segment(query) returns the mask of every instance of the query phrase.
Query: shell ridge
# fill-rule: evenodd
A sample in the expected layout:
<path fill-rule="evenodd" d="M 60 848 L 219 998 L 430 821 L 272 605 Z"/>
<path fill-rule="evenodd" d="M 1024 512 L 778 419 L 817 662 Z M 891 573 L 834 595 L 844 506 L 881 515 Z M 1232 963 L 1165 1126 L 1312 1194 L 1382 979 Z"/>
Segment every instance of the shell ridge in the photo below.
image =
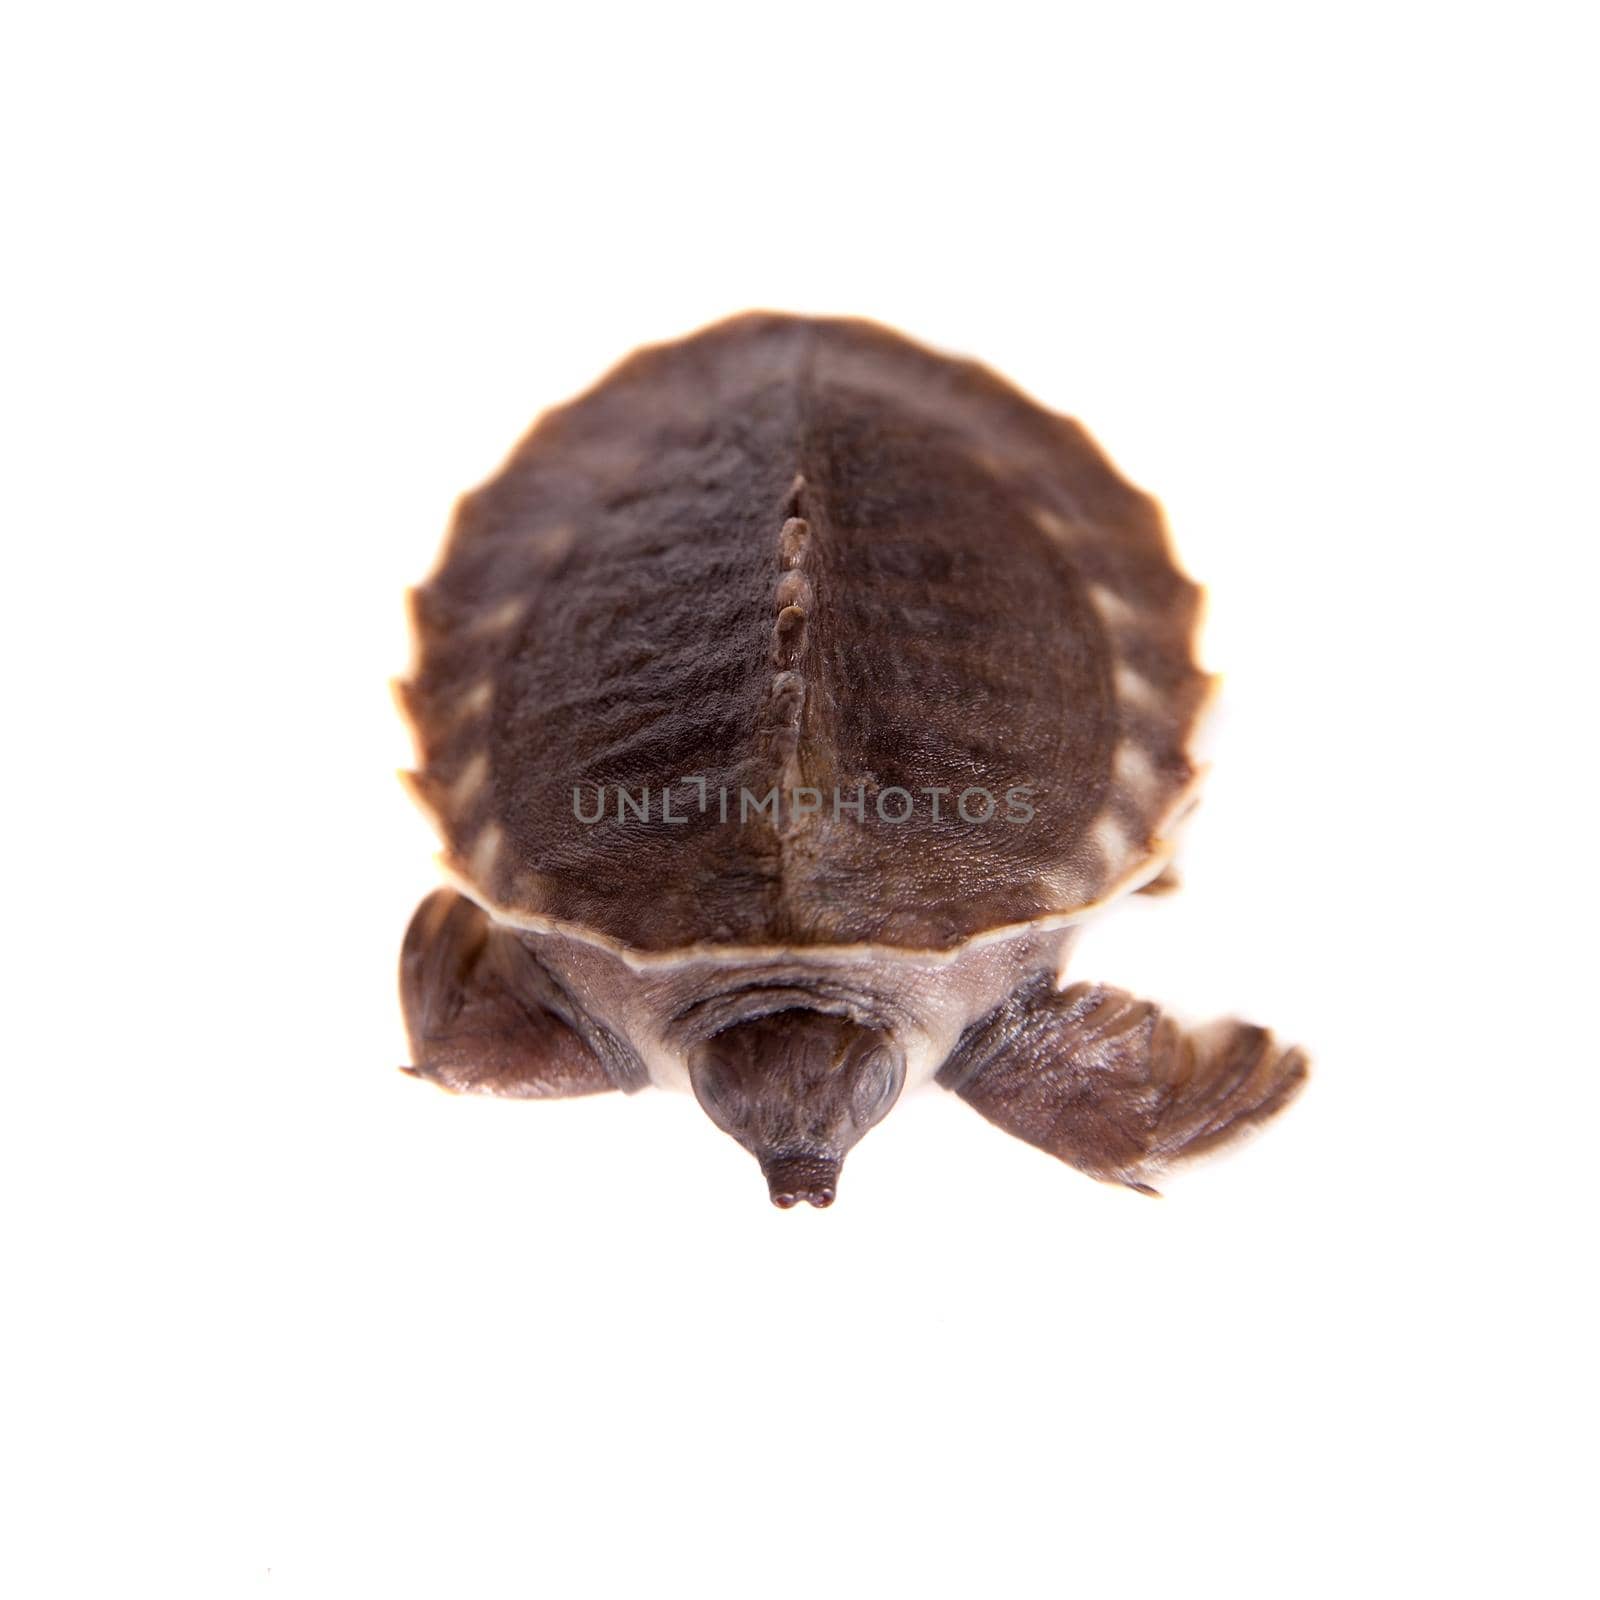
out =
<path fill-rule="evenodd" d="M 770 600 L 775 610 L 768 661 L 772 672 L 759 720 L 758 741 L 778 795 L 778 837 L 780 846 L 796 825 L 792 804 L 786 813 L 784 803 L 801 784 L 800 749 L 808 702 L 808 684 L 803 662 L 809 639 L 809 606 L 814 603 L 812 585 L 805 568 L 813 549 L 811 524 L 802 516 L 786 515 L 779 533 L 776 551 L 779 576 Z M 790 507 L 798 507 L 806 484 L 801 476 L 789 496 Z"/>

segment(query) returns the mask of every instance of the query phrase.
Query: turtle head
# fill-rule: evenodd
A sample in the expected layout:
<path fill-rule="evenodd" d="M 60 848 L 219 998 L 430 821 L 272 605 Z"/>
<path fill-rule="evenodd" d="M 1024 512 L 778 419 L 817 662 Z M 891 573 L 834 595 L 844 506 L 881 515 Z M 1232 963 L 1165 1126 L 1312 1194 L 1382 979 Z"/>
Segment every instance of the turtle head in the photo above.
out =
<path fill-rule="evenodd" d="M 803 1199 L 820 1208 L 832 1204 L 844 1155 L 893 1105 L 904 1083 L 905 1059 L 888 1034 L 860 1026 L 844 1018 L 803 1009 L 781 1011 L 729 1027 L 698 1046 L 690 1056 L 690 1077 L 696 1097 L 714 1122 L 758 1158 L 774 1203 L 786 1209 Z"/>

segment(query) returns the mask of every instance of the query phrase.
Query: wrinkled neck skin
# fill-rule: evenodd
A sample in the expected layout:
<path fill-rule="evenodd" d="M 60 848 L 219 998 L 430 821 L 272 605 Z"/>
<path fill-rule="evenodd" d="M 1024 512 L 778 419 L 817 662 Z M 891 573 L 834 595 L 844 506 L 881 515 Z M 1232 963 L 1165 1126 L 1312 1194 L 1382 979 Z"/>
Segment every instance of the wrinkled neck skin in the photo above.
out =
<path fill-rule="evenodd" d="M 630 1090 L 650 1085 L 692 1091 L 711 1119 L 757 1158 L 775 1205 L 831 1204 L 847 1150 L 890 1111 L 905 1090 L 931 1080 L 966 1026 L 993 1010 L 1021 983 L 1043 970 L 1062 974 L 1076 930 L 1060 928 L 974 942 L 945 955 L 877 948 L 790 950 L 725 959 L 712 956 L 631 966 L 608 948 L 577 939 L 528 934 L 528 943 L 600 1037 L 619 1087 Z"/>

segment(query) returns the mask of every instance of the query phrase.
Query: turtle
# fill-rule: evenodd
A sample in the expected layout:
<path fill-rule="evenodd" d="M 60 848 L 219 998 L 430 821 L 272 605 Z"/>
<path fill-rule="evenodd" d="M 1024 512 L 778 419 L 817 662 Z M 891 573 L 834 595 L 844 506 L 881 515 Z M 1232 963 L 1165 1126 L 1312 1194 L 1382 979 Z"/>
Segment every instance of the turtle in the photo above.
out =
<path fill-rule="evenodd" d="M 1288 1103 L 1308 1076 L 1306 1053 L 1236 1019 L 1189 1026 L 1132 994 L 1066 973 L 1080 927 L 1120 896 L 1171 888 L 1174 831 L 1197 797 L 1192 737 L 1214 685 L 1194 651 L 1202 592 L 1177 564 L 1158 502 L 1125 481 L 1087 432 L 988 370 L 866 320 L 755 312 L 634 352 L 578 398 L 543 414 L 491 479 L 459 500 L 436 569 L 409 597 L 414 660 L 396 689 L 418 753 L 410 788 L 439 833 L 444 884 L 423 899 L 402 939 L 399 983 L 413 1075 L 453 1092 L 536 1099 L 658 1087 L 691 1091 L 713 1122 L 757 1158 L 774 1205 L 831 1204 L 846 1152 L 914 1086 L 940 1085 L 1004 1130 L 1096 1179 L 1152 1195 L 1161 1172 L 1250 1131 Z"/>

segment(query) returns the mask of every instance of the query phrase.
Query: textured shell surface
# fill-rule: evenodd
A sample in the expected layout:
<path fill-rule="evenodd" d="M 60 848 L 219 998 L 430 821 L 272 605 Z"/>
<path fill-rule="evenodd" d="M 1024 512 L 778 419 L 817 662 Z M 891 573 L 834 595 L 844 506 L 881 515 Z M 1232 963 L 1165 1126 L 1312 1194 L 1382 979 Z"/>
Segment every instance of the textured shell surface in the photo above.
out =
<path fill-rule="evenodd" d="M 402 693 L 419 751 L 414 790 L 437 824 L 453 881 L 499 920 L 548 934 L 564 930 L 636 955 L 869 945 L 945 953 L 981 937 L 1076 917 L 1159 873 L 1196 779 L 1187 744 L 1211 681 L 1193 658 L 1200 592 L 1174 563 L 1158 505 L 1125 482 L 1078 425 L 1045 410 L 980 366 L 932 352 L 872 323 L 752 314 L 630 357 L 582 398 L 545 414 L 492 479 L 460 503 L 439 568 L 412 597 L 417 658 Z"/>

